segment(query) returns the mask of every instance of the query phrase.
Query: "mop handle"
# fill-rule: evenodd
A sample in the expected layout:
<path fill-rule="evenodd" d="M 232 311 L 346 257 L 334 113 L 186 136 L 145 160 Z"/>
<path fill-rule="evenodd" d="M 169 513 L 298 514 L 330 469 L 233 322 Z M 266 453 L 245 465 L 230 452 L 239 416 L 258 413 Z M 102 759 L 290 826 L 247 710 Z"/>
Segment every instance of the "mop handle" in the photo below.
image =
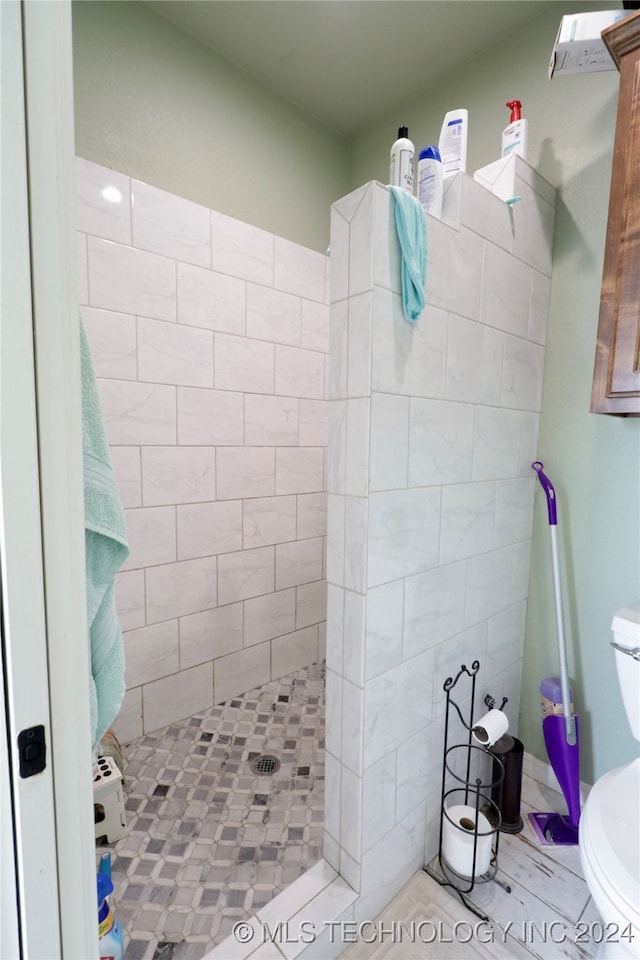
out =
<path fill-rule="evenodd" d="M 570 688 L 568 678 L 568 669 L 566 655 L 566 646 L 562 611 L 561 594 L 561 584 L 558 555 L 557 536 L 557 516 L 555 491 L 552 483 L 543 471 L 543 463 L 537 461 L 532 464 L 532 468 L 537 472 L 539 481 L 545 492 L 547 498 L 551 545 L 554 592 L 558 645 L 561 690 L 562 692 L 566 739 L 569 744 L 574 744 L 576 740 L 575 724 L 571 710 Z"/>

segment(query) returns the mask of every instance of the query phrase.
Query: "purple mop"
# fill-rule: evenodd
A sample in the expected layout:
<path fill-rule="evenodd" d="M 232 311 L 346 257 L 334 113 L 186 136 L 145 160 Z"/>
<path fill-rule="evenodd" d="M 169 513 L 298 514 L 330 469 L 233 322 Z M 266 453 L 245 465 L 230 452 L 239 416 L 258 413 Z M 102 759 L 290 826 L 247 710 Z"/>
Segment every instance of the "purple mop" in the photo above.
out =
<path fill-rule="evenodd" d="M 554 487 L 543 471 L 543 463 L 537 461 L 532 464 L 547 498 L 552 559 L 560 674 L 560 678 L 548 678 L 542 681 L 540 688 L 543 714 L 543 733 L 548 757 L 567 803 L 568 815 L 561 815 L 555 812 L 529 813 L 529 819 L 540 842 L 546 845 L 576 845 L 578 841 L 578 825 L 580 813 L 580 795 L 578 717 L 573 712 L 573 694 L 569 686 L 562 609 L 561 586 L 558 558 L 556 497 Z"/>

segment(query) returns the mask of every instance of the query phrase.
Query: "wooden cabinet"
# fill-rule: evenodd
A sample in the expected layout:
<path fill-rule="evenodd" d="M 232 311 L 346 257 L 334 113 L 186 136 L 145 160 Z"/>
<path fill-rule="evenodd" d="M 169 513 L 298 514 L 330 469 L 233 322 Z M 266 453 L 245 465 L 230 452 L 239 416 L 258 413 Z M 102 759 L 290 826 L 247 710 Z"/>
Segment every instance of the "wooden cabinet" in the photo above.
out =
<path fill-rule="evenodd" d="M 640 414 L 640 11 L 627 17 L 603 31 L 602 36 L 620 72 L 620 82 L 601 296 L 591 407 L 591 412 L 623 415 Z"/>

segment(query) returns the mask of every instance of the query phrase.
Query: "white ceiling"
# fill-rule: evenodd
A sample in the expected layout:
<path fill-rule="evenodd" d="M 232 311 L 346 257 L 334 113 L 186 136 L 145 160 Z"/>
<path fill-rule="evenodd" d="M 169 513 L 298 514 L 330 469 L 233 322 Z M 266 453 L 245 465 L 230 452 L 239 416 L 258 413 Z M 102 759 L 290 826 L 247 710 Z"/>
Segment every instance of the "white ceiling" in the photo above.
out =
<path fill-rule="evenodd" d="M 359 131 L 425 91 L 431 83 L 445 79 L 460 63 L 468 63 L 501 36 L 517 39 L 522 33 L 522 25 L 543 11 L 539 0 L 328 0 L 149 0 L 149 6 L 336 132 L 346 136 Z M 558 25 L 563 11 L 563 3 L 547 0 L 558 10 Z M 583 8 L 594 7 L 588 0 Z M 554 37 L 550 37 L 550 55 Z"/>

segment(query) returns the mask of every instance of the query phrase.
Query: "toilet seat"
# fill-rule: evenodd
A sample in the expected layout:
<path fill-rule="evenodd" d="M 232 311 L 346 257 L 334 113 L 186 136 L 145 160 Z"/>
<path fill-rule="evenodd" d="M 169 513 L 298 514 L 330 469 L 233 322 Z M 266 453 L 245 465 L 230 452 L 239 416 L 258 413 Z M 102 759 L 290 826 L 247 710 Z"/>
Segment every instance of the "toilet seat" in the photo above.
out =
<path fill-rule="evenodd" d="M 609 903 L 625 920 L 640 929 L 640 830 L 638 814 L 640 807 L 640 757 L 626 766 L 609 772 L 596 782 L 585 804 L 580 822 L 580 846 L 581 857 L 589 885 L 594 880 Z M 597 892 L 592 890 L 595 903 L 599 906 Z M 604 922 L 613 921 L 613 917 L 603 915 Z M 600 910 L 602 914 L 606 912 L 601 905 Z"/>

